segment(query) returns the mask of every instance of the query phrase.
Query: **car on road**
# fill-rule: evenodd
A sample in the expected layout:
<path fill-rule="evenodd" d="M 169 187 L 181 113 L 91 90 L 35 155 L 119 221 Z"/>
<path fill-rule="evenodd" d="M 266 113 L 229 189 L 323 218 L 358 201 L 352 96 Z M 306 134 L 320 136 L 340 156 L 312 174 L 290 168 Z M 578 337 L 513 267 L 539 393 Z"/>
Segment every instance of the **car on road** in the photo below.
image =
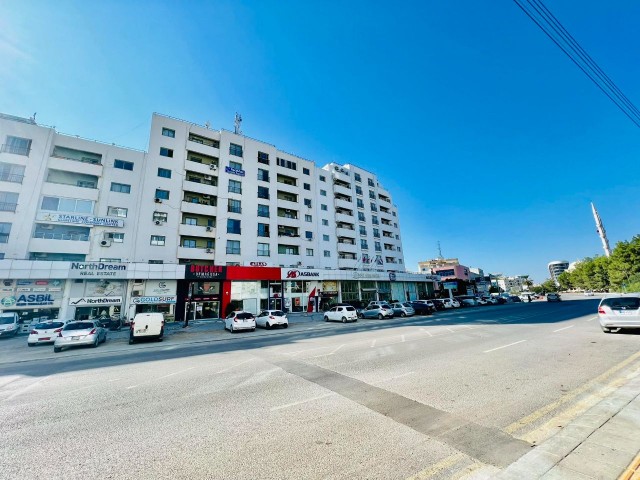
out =
<path fill-rule="evenodd" d="M 324 322 L 333 321 L 341 321 L 342 323 L 351 322 L 356 322 L 358 318 L 358 313 L 355 307 L 351 305 L 347 304 L 341 304 L 343 305 L 338 305 L 332 308 L 324 314 Z"/>
<path fill-rule="evenodd" d="M 406 317 L 415 315 L 415 310 L 412 305 L 408 302 L 401 303 L 396 303 L 390 304 L 394 312 L 395 316 Z"/>
<path fill-rule="evenodd" d="M 432 307 L 424 303 L 420 302 L 407 302 L 414 308 L 415 314 L 420 315 L 429 315 L 433 313 L 435 307 L 432 308 Z"/>
<path fill-rule="evenodd" d="M 605 333 L 617 332 L 623 329 L 630 328 L 640 328 L 640 294 L 633 294 L 631 295 L 619 295 L 603 298 L 600 302 L 598 308 L 598 314 L 600 326 Z"/>
<path fill-rule="evenodd" d="M 497 298 L 490 296 L 484 296 L 486 297 L 482 297 L 487 303 L 488 304 L 495 305 L 499 303 Z"/>
<path fill-rule="evenodd" d="M 149 312 L 136 314 L 130 325 L 129 345 L 143 339 L 150 340 L 163 341 L 164 333 L 164 326 L 165 322 L 163 313 L 159 312 Z M 102 327 L 106 329 L 108 327 Z"/>
<path fill-rule="evenodd" d="M 478 302 L 476 298 L 476 297 L 468 295 L 464 296 L 456 297 L 456 299 L 460 302 L 461 306 L 466 307 L 471 307 L 478 306 Z"/>
<path fill-rule="evenodd" d="M 430 307 L 433 310 L 431 311 L 436 311 L 437 309 L 433 301 L 431 300 L 415 300 L 415 302 L 419 303 L 423 303 Z"/>
<path fill-rule="evenodd" d="M 18 315 L 14 312 L 5 312 L 0 314 L 0 337 L 11 336 L 16 336 L 19 331 L 19 320 Z"/>
<path fill-rule="evenodd" d="M 38 344 L 50 343 L 54 343 L 55 339 L 62 330 L 66 322 L 67 321 L 50 321 L 48 322 L 38 323 L 31 328 L 27 340 L 27 346 L 32 347 Z"/>
<path fill-rule="evenodd" d="M 489 303 L 485 298 L 481 297 L 476 297 L 477 304 L 481 306 L 484 306 L 489 304 Z"/>
<path fill-rule="evenodd" d="M 557 302 L 561 301 L 561 298 L 559 294 L 557 293 L 548 293 L 546 296 L 546 298 L 548 302 L 552 302 L 557 301 Z"/>
<path fill-rule="evenodd" d="M 437 311 L 444 310 L 447 308 L 444 303 L 442 299 L 434 299 L 433 302 L 435 307 Z"/>
<path fill-rule="evenodd" d="M 523 300 L 518 296 L 517 295 L 514 295 L 510 296 L 511 301 L 515 303 L 522 303 Z"/>
<path fill-rule="evenodd" d="M 256 327 L 256 321 L 254 316 L 252 313 L 240 310 L 231 312 L 225 319 L 225 329 L 230 331 L 232 333 L 242 330 L 246 330 L 255 331 Z"/>
<path fill-rule="evenodd" d="M 61 352 L 63 348 L 67 348 L 79 346 L 91 346 L 95 348 L 101 343 L 106 342 L 107 338 L 107 330 L 101 326 L 97 320 L 85 320 L 83 321 L 74 321 L 66 323 L 62 329 L 55 338 L 54 345 L 54 352 Z"/>
<path fill-rule="evenodd" d="M 594 292 L 590 290 L 585 290 L 584 292 L 584 296 L 594 296 Z"/>
<path fill-rule="evenodd" d="M 380 319 L 389 318 L 393 318 L 395 314 L 393 309 L 387 304 L 375 305 L 370 305 L 360 312 L 359 313 L 359 318 L 376 318 Z"/>
<path fill-rule="evenodd" d="M 263 310 L 256 316 L 255 321 L 256 325 L 264 328 L 269 329 L 276 326 L 280 326 L 284 328 L 288 328 L 288 319 L 285 312 L 278 310 Z"/>

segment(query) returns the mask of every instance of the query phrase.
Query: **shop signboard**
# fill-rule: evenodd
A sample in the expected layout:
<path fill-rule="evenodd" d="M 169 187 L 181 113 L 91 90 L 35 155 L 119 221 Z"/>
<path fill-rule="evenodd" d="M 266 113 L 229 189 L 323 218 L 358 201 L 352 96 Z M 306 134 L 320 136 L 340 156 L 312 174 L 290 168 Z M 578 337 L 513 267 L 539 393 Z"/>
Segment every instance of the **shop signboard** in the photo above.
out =
<path fill-rule="evenodd" d="M 69 278 L 127 278 L 127 269 L 128 265 L 124 263 L 89 262 L 71 262 L 69 273 Z"/>
<path fill-rule="evenodd" d="M 289 280 L 304 279 L 320 279 L 320 272 L 312 270 L 288 269 L 282 269 L 283 279 Z"/>
<path fill-rule="evenodd" d="M 146 296 L 165 296 L 175 294 L 177 285 L 177 282 L 174 280 L 147 280 L 145 283 L 145 287 L 144 292 Z"/>
<path fill-rule="evenodd" d="M 36 215 L 36 220 L 57 223 L 77 224 L 95 226 L 123 228 L 124 226 L 124 220 L 108 217 L 101 217 L 90 215 L 64 214 L 65 213 L 47 213 L 41 212 Z"/>
<path fill-rule="evenodd" d="M 172 295 L 168 296 L 153 296 L 131 297 L 131 304 L 175 304 L 177 299 L 176 295 Z"/>
<path fill-rule="evenodd" d="M 457 289 L 457 282 L 444 282 L 443 285 L 444 288 L 447 289 L 453 290 Z"/>
<path fill-rule="evenodd" d="M 3 308 L 21 307 L 42 306 L 46 306 L 53 305 L 56 299 L 50 294 L 21 294 L 23 295 L 7 296 L 0 299 L 0 306 Z"/>
<path fill-rule="evenodd" d="M 216 279 L 223 280 L 226 276 L 226 267 L 213 265 L 188 265 L 185 269 L 185 279 L 193 279 L 212 280 Z"/>
<path fill-rule="evenodd" d="M 352 278 L 357 280 L 359 279 L 370 280 L 385 279 L 386 275 L 385 273 L 381 272 L 358 271 L 354 271 Z"/>
<path fill-rule="evenodd" d="M 122 297 L 112 296 L 105 296 L 101 297 L 90 297 L 70 298 L 69 305 L 73 306 L 110 305 L 118 305 L 122 304 Z"/>

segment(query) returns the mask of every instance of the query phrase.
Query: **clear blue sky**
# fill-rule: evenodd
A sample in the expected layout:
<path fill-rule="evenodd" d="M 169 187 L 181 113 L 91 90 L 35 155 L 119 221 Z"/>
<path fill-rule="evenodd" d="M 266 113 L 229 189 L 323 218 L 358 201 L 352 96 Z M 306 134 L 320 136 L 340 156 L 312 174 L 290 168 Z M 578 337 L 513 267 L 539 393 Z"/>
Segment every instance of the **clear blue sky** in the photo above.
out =
<path fill-rule="evenodd" d="M 360 1 L 219 1 L 112 1 L 92 2 L 4 0 L 0 20 L 0 111 L 28 117 L 36 111 L 38 122 L 56 126 L 59 131 L 146 150 L 151 113 L 155 111 L 218 128 L 232 129 L 234 112 L 242 112 L 244 133 L 321 164 L 331 161 L 356 164 L 377 173 L 398 204 L 407 268 L 417 270 L 417 261 L 435 257 L 440 240 L 443 255 L 458 257 L 464 264 L 506 274 L 529 274 L 538 282 L 547 277 L 546 264 L 553 259 L 573 260 L 602 252 L 591 215 L 589 201 L 595 201 L 613 244 L 640 232 L 640 129 L 633 125 L 510 0 L 483 2 L 468 0 L 406 2 Z M 545 4 L 630 98 L 640 106 L 640 35 L 640 1 L 549 0 Z"/>

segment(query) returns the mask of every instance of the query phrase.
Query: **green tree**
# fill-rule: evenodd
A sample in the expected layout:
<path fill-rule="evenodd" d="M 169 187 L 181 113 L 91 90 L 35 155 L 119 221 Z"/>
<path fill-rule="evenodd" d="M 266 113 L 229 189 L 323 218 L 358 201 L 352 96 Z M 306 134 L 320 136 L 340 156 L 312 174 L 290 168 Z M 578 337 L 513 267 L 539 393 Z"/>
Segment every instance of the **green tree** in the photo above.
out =
<path fill-rule="evenodd" d="M 632 277 L 640 272 L 640 235 L 635 235 L 630 242 L 619 242 L 614 249 L 609 260 L 608 269 L 608 275 L 610 280 L 611 286 L 617 290 L 622 289 L 622 284 L 626 284 L 630 283 Z"/>
<path fill-rule="evenodd" d="M 572 276 L 571 272 L 566 271 L 561 273 L 558 277 L 558 282 L 560 285 L 560 289 L 564 291 L 569 290 L 571 290 L 574 286 L 572 280 Z"/>
<path fill-rule="evenodd" d="M 543 292 L 545 293 L 558 291 L 558 287 L 552 279 L 546 279 L 541 285 Z"/>

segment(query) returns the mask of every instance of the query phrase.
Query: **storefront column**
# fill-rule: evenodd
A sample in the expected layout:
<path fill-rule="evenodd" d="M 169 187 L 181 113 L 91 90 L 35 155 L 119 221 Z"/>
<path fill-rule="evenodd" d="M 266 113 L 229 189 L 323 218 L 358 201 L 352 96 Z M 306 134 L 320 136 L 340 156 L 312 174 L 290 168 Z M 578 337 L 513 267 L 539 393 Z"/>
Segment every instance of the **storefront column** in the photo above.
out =
<path fill-rule="evenodd" d="M 231 281 L 226 280 L 222 282 L 221 302 L 220 313 L 220 317 L 225 319 L 226 315 L 226 309 L 231 300 Z"/>

